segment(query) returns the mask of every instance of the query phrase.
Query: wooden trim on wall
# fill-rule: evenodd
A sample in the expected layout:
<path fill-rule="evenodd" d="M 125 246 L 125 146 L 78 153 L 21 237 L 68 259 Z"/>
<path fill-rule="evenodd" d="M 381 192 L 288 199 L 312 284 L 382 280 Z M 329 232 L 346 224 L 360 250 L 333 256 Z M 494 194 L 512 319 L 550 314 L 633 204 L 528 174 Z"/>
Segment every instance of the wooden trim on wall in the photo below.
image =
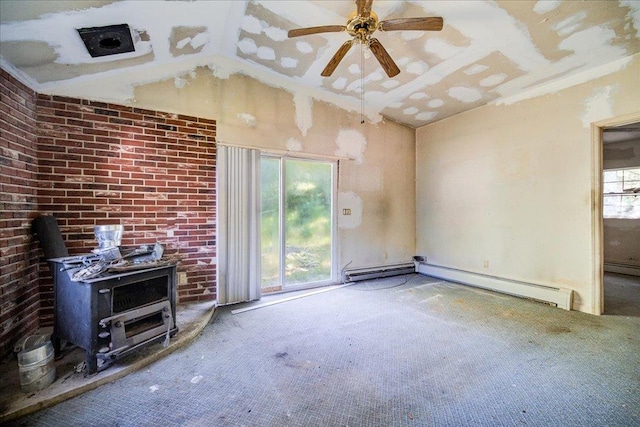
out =
<path fill-rule="evenodd" d="M 592 270 L 592 314 L 600 315 L 604 313 L 604 258 L 603 213 L 602 179 L 603 163 L 603 142 L 602 135 L 604 129 L 614 127 L 640 122 L 640 111 L 636 112 L 600 121 L 591 124 L 592 183 L 591 202 L 592 246 L 592 259 L 593 263 Z"/>

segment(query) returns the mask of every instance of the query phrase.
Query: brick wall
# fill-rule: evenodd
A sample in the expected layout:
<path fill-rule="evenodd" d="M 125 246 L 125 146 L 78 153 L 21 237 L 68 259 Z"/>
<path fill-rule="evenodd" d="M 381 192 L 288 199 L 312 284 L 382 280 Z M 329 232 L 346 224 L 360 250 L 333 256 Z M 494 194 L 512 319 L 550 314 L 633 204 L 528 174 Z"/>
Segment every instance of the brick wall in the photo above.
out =
<path fill-rule="evenodd" d="M 37 215 L 52 215 L 56 217 L 70 254 L 87 253 L 97 246 L 93 231 L 95 225 L 124 224 L 123 247 L 159 243 L 165 245 L 165 253 L 181 258 L 178 270 L 178 302 L 183 303 L 215 299 L 216 251 L 215 209 L 216 123 L 211 120 L 84 100 L 36 94 L 0 68 L 0 167 L 0 357 L 10 353 L 17 339 L 53 322 L 53 282 L 41 250 L 31 234 L 31 222 Z"/>
<path fill-rule="evenodd" d="M 93 230 L 95 225 L 124 224 L 123 247 L 159 243 L 164 245 L 166 254 L 179 256 L 182 260 L 178 268 L 178 299 L 180 303 L 215 299 L 216 252 L 215 229 L 215 207 L 216 123 L 212 120 L 77 99 L 38 95 L 38 132 L 39 180 L 38 203 L 41 213 L 55 215 L 70 254 L 88 253 L 97 246 Z M 43 320 L 48 321 L 52 314 L 52 287 L 41 290 Z"/>
<path fill-rule="evenodd" d="M 0 69 L 0 322 L 0 357 L 10 353 L 16 340 L 37 330 L 39 323 L 38 315 L 40 304 L 38 281 L 38 251 L 31 238 L 31 221 L 37 214 L 36 194 L 37 190 L 37 159 L 35 129 L 36 125 L 36 94 L 31 90 Z"/>

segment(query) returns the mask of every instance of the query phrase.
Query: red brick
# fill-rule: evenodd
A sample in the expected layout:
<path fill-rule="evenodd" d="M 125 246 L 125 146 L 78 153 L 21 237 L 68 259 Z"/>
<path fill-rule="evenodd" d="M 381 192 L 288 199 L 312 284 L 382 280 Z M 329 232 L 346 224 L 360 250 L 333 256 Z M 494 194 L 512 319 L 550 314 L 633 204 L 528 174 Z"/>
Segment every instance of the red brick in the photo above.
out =
<path fill-rule="evenodd" d="M 11 286 L 11 295 L 18 295 L 21 289 L 37 289 L 28 302 L 14 303 L 19 313 L 8 319 L 9 333 L 0 335 L 0 352 L 5 352 L 13 340 L 28 329 L 52 323 L 52 282 L 46 263 L 40 262 L 41 250 L 32 250 L 28 218 L 47 213 L 56 215 L 70 253 L 75 254 L 85 253 L 95 247 L 92 225 L 113 221 L 129 224 L 122 241 L 129 245 L 151 244 L 161 240 L 166 246 L 166 251 L 183 258 L 179 271 L 188 273 L 189 283 L 178 289 L 180 303 L 215 299 L 215 266 L 200 267 L 199 262 L 209 263 L 215 252 L 215 226 L 210 223 L 215 214 L 215 120 L 57 96 L 37 95 L 1 71 L 0 88 L 9 101 L 1 106 L 2 146 L 19 153 L 20 157 L 10 159 L 0 176 L 3 194 L 2 200 L 11 209 L 0 214 L 0 238 L 3 265 L 0 292 Z M 173 230 L 173 238 L 167 238 L 168 229 Z M 208 250 L 205 254 L 200 253 L 203 246 Z M 31 317 L 25 322 L 28 309 Z"/>

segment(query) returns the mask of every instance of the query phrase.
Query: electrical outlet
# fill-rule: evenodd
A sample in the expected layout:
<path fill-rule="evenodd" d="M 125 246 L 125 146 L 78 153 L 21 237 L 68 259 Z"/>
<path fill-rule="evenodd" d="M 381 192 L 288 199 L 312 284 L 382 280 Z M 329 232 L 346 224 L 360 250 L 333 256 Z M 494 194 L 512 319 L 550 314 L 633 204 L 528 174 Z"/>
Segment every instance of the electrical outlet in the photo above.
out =
<path fill-rule="evenodd" d="M 351 209 L 349 209 L 345 208 L 344 210 L 343 208 L 343 215 L 348 216 L 346 215 L 351 215 Z"/>
<path fill-rule="evenodd" d="M 488 269 L 489 267 L 489 262 L 485 260 L 484 262 L 483 260 L 483 267 L 484 269 Z"/>

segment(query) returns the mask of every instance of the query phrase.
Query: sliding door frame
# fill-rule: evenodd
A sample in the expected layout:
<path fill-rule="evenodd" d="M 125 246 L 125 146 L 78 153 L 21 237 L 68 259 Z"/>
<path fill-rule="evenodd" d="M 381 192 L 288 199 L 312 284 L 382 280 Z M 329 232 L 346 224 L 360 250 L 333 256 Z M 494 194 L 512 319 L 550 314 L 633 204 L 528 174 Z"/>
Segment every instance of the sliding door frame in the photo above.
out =
<path fill-rule="evenodd" d="M 261 152 L 261 158 L 279 159 L 279 206 L 280 210 L 279 227 L 280 253 L 280 260 L 279 271 L 281 291 L 271 292 L 273 293 L 294 291 L 330 285 L 337 283 L 338 279 L 338 244 L 337 240 L 338 236 L 338 230 L 337 226 L 338 216 L 337 208 L 338 176 L 338 161 L 306 156 L 301 156 L 278 154 L 266 152 Z M 285 236 L 286 232 L 285 225 L 286 199 L 286 193 L 284 190 L 284 184 L 286 180 L 285 160 L 292 160 L 327 164 L 331 165 L 331 258 L 331 269 L 330 278 L 327 280 L 291 285 L 286 285 L 286 241 Z"/>

